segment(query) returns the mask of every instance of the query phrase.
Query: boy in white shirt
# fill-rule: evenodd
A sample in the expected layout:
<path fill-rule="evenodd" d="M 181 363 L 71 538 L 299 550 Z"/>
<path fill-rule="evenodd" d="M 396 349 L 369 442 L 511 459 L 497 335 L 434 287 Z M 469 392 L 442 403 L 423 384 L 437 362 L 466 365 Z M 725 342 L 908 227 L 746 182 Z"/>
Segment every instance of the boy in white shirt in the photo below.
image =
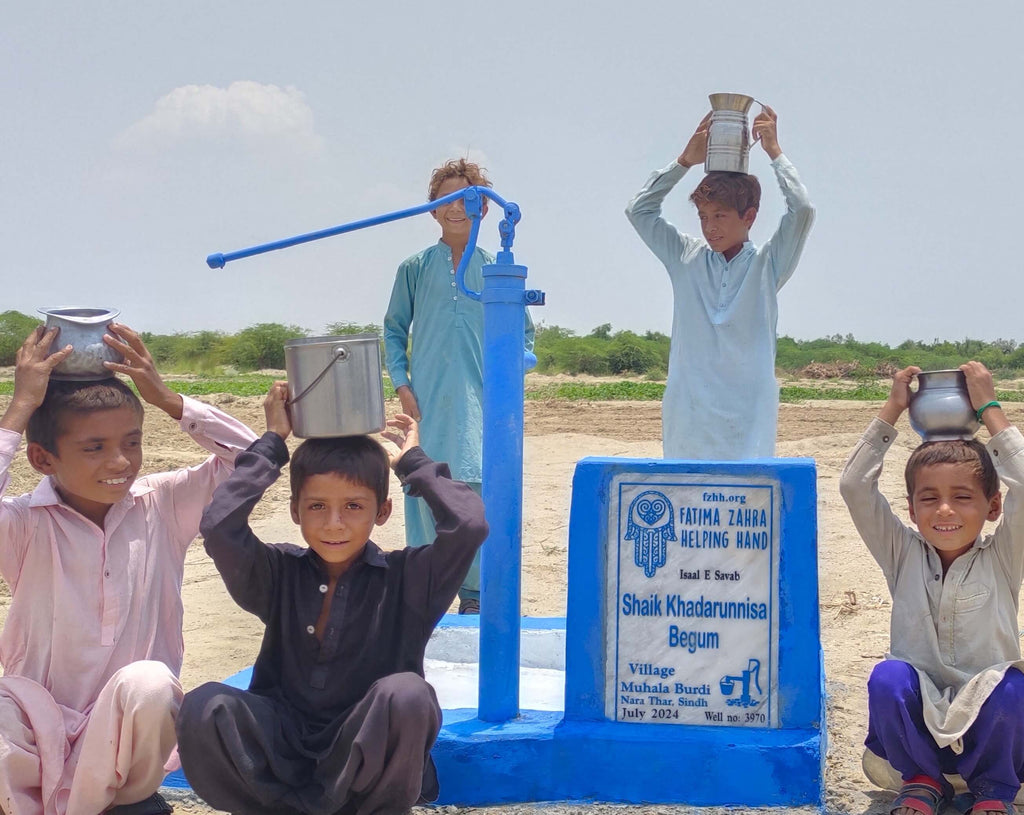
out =
<path fill-rule="evenodd" d="M 697 206 L 704 240 L 681 233 L 661 215 L 662 202 L 691 167 L 705 161 L 711 114 L 705 117 L 677 160 L 652 176 L 628 206 L 625 213 L 639 235 L 667 269 L 673 288 L 673 321 L 668 377 L 663 403 L 663 448 L 665 457 L 723 461 L 774 455 L 778 407 L 778 389 L 775 377 L 776 329 L 778 316 L 777 293 L 794 272 L 815 213 L 795 169 L 778 145 L 776 113 L 767 105 L 755 119 L 752 128 L 770 159 L 788 208 L 772 238 L 762 247 L 753 246 L 748 237 L 760 204 L 760 184 L 753 175 L 714 171 L 705 177 L 689 199 Z"/>

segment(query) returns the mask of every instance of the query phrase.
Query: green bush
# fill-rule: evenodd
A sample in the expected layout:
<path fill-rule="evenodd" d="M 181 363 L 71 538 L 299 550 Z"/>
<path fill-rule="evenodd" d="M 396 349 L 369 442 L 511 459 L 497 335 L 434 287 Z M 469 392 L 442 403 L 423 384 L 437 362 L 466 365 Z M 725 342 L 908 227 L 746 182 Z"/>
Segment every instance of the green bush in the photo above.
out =
<path fill-rule="evenodd" d="M 592 375 L 661 373 L 668 367 L 669 337 L 656 332 L 648 332 L 642 337 L 630 331 L 612 332 L 611 324 L 598 325 L 588 336 L 580 337 L 570 330 L 555 326 L 538 326 L 534 348 L 538 359 L 537 372 L 544 373 L 588 374 Z"/>
<path fill-rule="evenodd" d="M 0 313 L 0 366 L 11 366 L 15 364 L 16 352 L 33 329 L 40 324 L 40 320 L 12 310 Z"/>
<path fill-rule="evenodd" d="M 267 368 L 280 369 L 285 368 L 284 345 L 287 340 L 306 337 L 309 333 L 306 329 L 274 323 L 261 323 L 242 330 L 232 340 L 228 345 L 226 351 L 227 362 L 242 371 L 248 371 Z"/>

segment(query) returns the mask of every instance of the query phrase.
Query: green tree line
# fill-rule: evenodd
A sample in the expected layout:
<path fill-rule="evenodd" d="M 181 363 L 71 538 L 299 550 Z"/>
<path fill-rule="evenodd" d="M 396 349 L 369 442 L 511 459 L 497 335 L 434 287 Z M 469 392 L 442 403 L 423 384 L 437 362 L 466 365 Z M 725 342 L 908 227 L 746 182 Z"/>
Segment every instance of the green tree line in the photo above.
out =
<path fill-rule="evenodd" d="M 785 336 L 778 338 L 777 367 L 780 373 L 822 379 L 876 379 L 890 376 L 894 371 L 913 363 L 927 370 L 953 368 L 970 359 L 979 360 L 997 375 L 1008 377 L 1024 376 L 1024 346 L 1003 338 L 992 342 L 970 339 L 956 341 L 935 339 L 931 342 L 908 340 L 895 347 L 876 342 L 859 342 L 850 334 L 801 341 Z M 371 333 L 383 336 L 380 325 L 344 322 L 327 325 L 322 332 L 276 323 L 259 323 L 235 333 L 205 331 L 164 334 L 145 332 L 141 334 L 161 370 L 170 373 L 218 374 L 229 368 L 240 372 L 284 368 L 284 342 L 294 338 Z M 585 334 L 557 326 L 538 325 L 536 336 L 537 372 L 549 374 L 557 373 L 641 377 L 656 381 L 665 377 L 668 365 L 670 338 L 661 332 L 614 331 L 608 322 Z M 0 366 L 13 365 L 16 349 L 39 320 L 15 311 L 0 312 Z"/>

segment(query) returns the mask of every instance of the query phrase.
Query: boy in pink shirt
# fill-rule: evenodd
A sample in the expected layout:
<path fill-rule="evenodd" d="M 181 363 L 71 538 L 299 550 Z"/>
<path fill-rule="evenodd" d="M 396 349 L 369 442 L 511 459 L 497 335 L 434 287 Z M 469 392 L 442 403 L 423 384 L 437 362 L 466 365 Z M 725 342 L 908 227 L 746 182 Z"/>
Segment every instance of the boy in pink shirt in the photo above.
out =
<path fill-rule="evenodd" d="M 183 658 L 181 586 L 186 549 L 197 534 L 201 514 L 216 487 L 231 472 L 236 455 L 257 437 L 243 424 L 213 408 L 172 392 L 163 382 L 139 336 L 125 325 L 113 323 L 104 341 L 124 355 L 124 364 L 106 363 L 112 378 L 93 382 L 51 381 L 51 371 L 71 353 L 71 346 L 49 355 L 57 330 L 35 329 L 17 353 L 13 399 L 0 421 L 0 495 L 6 490 L 10 465 L 26 432 L 28 462 L 45 477 L 32 493 L 0 502 L 0 571 L 13 597 L 0 643 L 0 807 L 6 815 L 97 815 L 112 808 L 121 815 L 157 815 L 171 809 L 156 792 L 175 742 L 174 721 L 183 692 L 177 678 Z M 142 403 L 114 372 L 130 375 L 143 399 L 180 421 L 182 429 L 214 455 L 195 467 L 137 479 L 142 459 Z"/>

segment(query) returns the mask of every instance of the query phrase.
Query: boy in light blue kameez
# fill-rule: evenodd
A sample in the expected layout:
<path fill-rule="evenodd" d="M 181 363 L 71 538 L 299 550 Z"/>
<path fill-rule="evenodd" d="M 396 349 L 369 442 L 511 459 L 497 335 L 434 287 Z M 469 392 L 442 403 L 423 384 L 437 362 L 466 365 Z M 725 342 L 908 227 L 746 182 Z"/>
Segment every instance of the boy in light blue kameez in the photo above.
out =
<path fill-rule="evenodd" d="M 741 173 L 709 172 L 690 198 L 697 207 L 704 239 L 679 233 L 661 214 L 663 200 L 691 167 L 705 162 L 710 114 L 700 124 L 681 155 L 668 167 L 653 174 L 627 207 L 626 214 L 636 231 L 667 269 L 673 288 L 673 322 L 668 375 L 663 404 L 663 456 L 674 459 L 731 460 L 774 456 L 778 407 L 778 389 L 774 371 L 778 312 L 777 293 L 794 272 L 814 217 L 814 210 L 792 164 L 783 154 L 778 142 L 775 112 L 765 105 L 752 127 L 769 157 L 788 209 L 768 243 L 758 248 L 749 241 L 748 233 L 756 217 L 760 200 L 760 185 L 754 176 Z"/>
<path fill-rule="evenodd" d="M 466 296 L 456 285 L 455 275 L 468 241 L 471 224 L 461 199 L 432 211 L 441 229 L 440 242 L 405 260 L 399 267 L 384 322 L 384 339 L 387 368 L 404 412 L 419 421 L 421 447 L 433 460 L 447 462 L 454 478 L 481 492 L 483 420 L 482 411 L 483 372 L 482 368 L 483 304 Z M 430 202 L 469 186 L 491 186 L 478 165 L 462 159 L 449 161 L 433 172 L 427 192 Z M 415 547 L 430 544 L 435 538 L 432 514 L 422 499 L 405 497 L 406 544 Z M 460 613 L 477 613 L 479 608 L 479 552 L 460 590 Z M 493 256 L 477 247 L 470 258 L 464 282 L 471 291 L 483 290 L 482 266 L 495 262 Z M 524 349 L 533 349 L 534 327 L 527 311 L 524 333 Z M 482 216 L 487 214 L 487 199 L 483 199 Z"/>

